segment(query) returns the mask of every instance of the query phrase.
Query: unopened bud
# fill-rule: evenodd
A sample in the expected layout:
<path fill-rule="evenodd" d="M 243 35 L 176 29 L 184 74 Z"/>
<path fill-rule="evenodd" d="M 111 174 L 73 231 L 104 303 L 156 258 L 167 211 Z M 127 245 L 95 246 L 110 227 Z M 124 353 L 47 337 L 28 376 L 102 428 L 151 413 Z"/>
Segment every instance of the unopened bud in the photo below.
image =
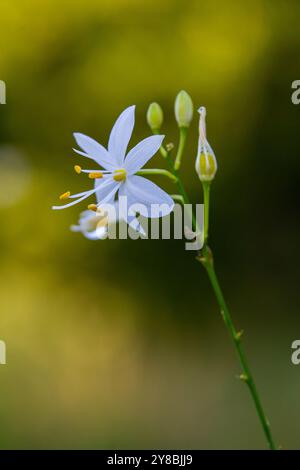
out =
<path fill-rule="evenodd" d="M 189 127 L 190 124 L 193 116 L 193 103 L 191 98 L 187 92 L 183 90 L 178 93 L 178 94 L 175 100 L 175 114 L 176 120 L 180 128 L 181 127 Z"/>
<path fill-rule="evenodd" d="M 163 121 L 163 112 L 161 106 L 157 103 L 154 102 L 149 105 L 147 113 L 147 120 L 148 124 L 152 130 L 157 131 L 161 128 Z"/>
<path fill-rule="evenodd" d="M 204 182 L 206 181 L 210 182 L 214 179 L 217 169 L 217 163 L 215 155 L 210 145 L 207 140 L 206 135 L 206 124 L 205 120 L 206 116 L 206 111 L 205 107 L 200 107 L 198 111 L 200 115 L 199 126 L 199 136 L 198 151 L 196 161 L 195 168 L 200 180 Z"/>

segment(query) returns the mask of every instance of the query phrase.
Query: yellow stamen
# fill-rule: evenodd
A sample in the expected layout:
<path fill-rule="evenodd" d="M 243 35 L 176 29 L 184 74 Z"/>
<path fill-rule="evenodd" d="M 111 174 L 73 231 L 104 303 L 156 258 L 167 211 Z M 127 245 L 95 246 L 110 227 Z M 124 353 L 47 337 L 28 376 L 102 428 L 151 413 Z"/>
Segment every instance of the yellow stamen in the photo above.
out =
<path fill-rule="evenodd" d="M 115 170 L 113 178 L 114 178 L 114 180 L 119 182 L 125 180 L 127 175 L 127 174 L 126 170 L 122 168 L 122 169 Z"/>
<path fill-rule="evenodd" d="M 101 172 L 93 172 L 89 173 L 89 178 L 92 179 L 98 179 L 103 178 L 103 173 Z"/>
<path fill-rule="evenodd" d="M 77 174 L 80 174 L 82 169 L 81 168 L 79 165 L 76 165 L 75 164 L 74 169 Z"/>
<path fill-rule="evenodd" d="M 61 200 L 64 200 L 69 198 L 71 193 L 69 192 L 71 191 L 68 191 L 64 193 L 59 196 L 60 201 Z"/>
<path fill-rule="evenodd" d="M 88 209 L 92 211 L 97 212 L 97 205 L 95 204 L 89 204 L 88 207 Z"/>

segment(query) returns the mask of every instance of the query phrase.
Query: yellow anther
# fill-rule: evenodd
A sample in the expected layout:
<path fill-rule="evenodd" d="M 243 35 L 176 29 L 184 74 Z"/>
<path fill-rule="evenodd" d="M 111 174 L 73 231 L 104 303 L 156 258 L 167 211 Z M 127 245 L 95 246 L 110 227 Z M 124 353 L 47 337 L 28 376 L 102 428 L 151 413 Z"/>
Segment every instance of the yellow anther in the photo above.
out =
<path fill-rule="evenodd" d="M 89 178 L 92 179 L 99 179 L 103 177 L 103 173 L 99 171 L 100 172 L 93 172 L 89 173 Z"/>
<path fill-rule="evenodd" d="M 78 174 L 80 174 L 82 170 L 80 166 L 79 165 L 75 165 L 74 168 L 75 172 Z"/>
<path fill-rule="evenodd" d="M 122 168 L 122 169 L 115 170 L 113 178 L 115 179 L 113 180 L 120 182 L 120 181 L 124 181 L 126 178 L 127 174 L 126 170 Z"/>
<path fill-rule="evenodd" d="M 64 200 L 69 198 L 71 193 L 69 192 L 71 191 L 68 191 L 64 193 L 59 196 L 60 201 L 61 200 Z"/>
<path fill-rule="evenodd" d="M 97 205 L 95 204 L 89 204 L 88 207 L 88 209 L 92 211 L 97 212 Z"/>

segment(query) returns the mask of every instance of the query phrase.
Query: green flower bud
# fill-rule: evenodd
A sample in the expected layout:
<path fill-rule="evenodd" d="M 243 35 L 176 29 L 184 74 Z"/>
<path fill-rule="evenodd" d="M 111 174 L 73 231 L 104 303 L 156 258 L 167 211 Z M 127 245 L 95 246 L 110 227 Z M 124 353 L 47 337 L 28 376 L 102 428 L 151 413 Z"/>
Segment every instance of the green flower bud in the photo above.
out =
<path fill-rule="evenodd" d="M 161 107 L 159 104 L 154 102 L 149 105 L 147 113 L 147 120 L 148 124 L 152 130 L 158 130 L 161 128 L 163 121 L 163 112 Z"/>
<path fill-rule="evenodd" d="M 191 98 L 187 92 L 183 90 L 178 93 L 178 94 L 175 101 L 175 114 L 176 120 L 180 128 L 181 127 L 189 127 L 190 124 L 193 116 L 193 103 Z"/>
<path fill-rule="evenodd" d="M 195 168 L 200 180 L 204 182 L 207 181 L 211 181 L 214 179 L 217 169 L 217 161 L 214 153 L 210 145 L 207 140 L 206 135 L 206 125 L 205 121 L 206 115 L 206 111 L 205 107 L 200 107 L 198 111 L 200 115 L 199 126 L 199 138 L 198 151 L 196 161 Z"/>

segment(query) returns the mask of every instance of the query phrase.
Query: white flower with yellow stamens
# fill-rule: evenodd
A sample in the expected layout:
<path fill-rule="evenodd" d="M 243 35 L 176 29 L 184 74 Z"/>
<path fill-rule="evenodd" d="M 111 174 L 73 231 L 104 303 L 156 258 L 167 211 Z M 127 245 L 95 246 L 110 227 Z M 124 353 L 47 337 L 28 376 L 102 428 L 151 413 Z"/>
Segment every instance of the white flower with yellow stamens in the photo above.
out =
<path fill-rule="evenodd" d="M 81 232 L 85 237 L 89 239 L 94 240 L 105 238 L 108 230 L 108 220 L 106 215 L 101 213 L 96 213 L 91 210 L 84 210 L 80 215 L 77 225 L 73 225 L 70 227 L 73 232 Z"/>
<path fill-rule="evenodd" d="M 195 167 L 198 174 L 200 180 L 204 182 L 213 180 L 215 176 L 217 169 L 217 163 L 216 158 L 214 152 L 211 147 L 207 140 L 206 135 L 206 124 L 205 120 L 206 116 L 206 108 L 201 106 L 198 110 L 200 115 L 199 124 L 199 137 L 198 150 Z"/>
<path fill-rule="evenodd" d="M 127 197 L 131 204 L 140 203 L 150 208 L 152 204 L 161 206 L 160 216 L 168 215 L 174 207 L 173 199 L 164 191 L 155 184 L 147 179 L 136 174 L 159 149 L 163 141 L 164 135 L 154 135 L 143 140 L 130 150 L 125 158 L 128 144 L 133 131 L 135 106 L 131 106 L 123 111 L 113 126 L 109 139 L 107 150 L 100 144 L 88 136 L 78 133 L 74 134 L 75 139 L 81 150 L 74 149 L 75 152 L 96 162 L 102 169 L 85 170 L 76 164 L 74 168 L 77 173 L 87 173 L 91 179 L 96 181 L 93 189 L 72 195 L 68 191 L 61 195 L 59 199 L 76 199 L 70 203 L 60 206 L 53 206 L 53 209 L 63 209 L 74 205 L 95 194 L 97 199 L 97 204 L 88 205 L 88 209 L 97 210 L 101 205 L 113 202 L 117 195 Z M 152 217 L 150 210 L 147 217 Z"/>
<path fill-rule="evenodd" d="M 106 204 L 96 211 L 86 210 L 81 213 L 77 225 L 73 225 L 69 228 L 74 232 L 80 232 L 87 238 L 92 240 L 105 239 L 109 234 L 110 236 L 109 230 L 112 226 L 116 226 L 117 222 L 125 222 L 136 232 L 143 236 L 147 235 L 141 224 L 135 215 L 127 215 L 123 217 L 119 210 L 119 204 L 117 200 L 112 204 Z M 115 237 L 116 231 L 111 229 L 111 233 L 114 239 Z"/>

